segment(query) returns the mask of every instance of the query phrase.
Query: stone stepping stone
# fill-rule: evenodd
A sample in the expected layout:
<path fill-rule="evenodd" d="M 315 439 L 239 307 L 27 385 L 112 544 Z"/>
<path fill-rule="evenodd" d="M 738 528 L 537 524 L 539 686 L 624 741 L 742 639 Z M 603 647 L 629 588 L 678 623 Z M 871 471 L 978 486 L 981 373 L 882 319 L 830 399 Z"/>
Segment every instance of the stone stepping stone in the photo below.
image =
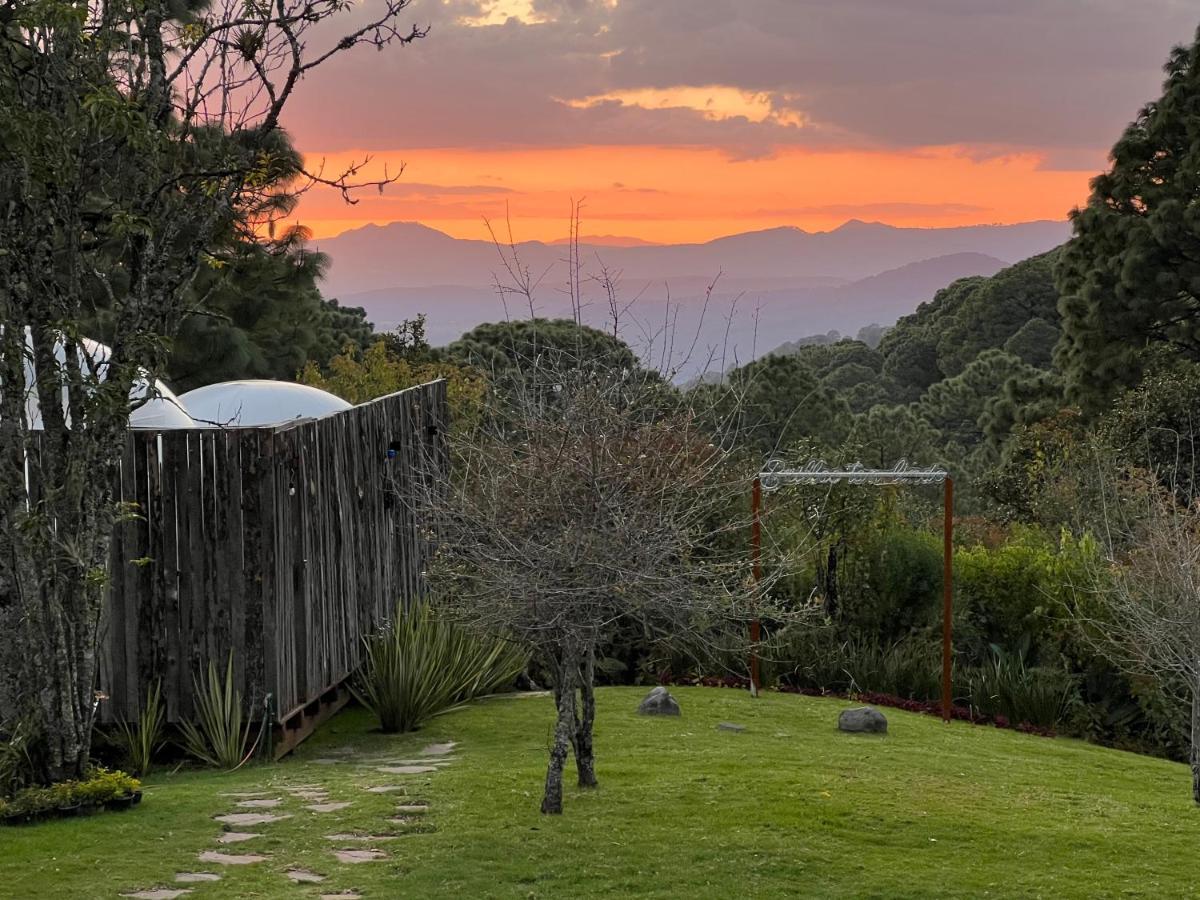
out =
<path fill-rule="evenodd" d="M 379 861 L 384 859 L 388 856 L 384 851 L 376 849 L 341 849 L 333 851 L 337 859 L 341 862 L 349 864 L 365 863 L 375 861 Z"/>
<path fill-rule="evenodd" d="M 343 841 L 365 841 L 372 842 L 394 840 L 402 836 L 397 834 L 367 834 L 345 833 L 338 833 L 334 834 L 326 835 L 327 840 L 342 842 Z"/>
<path fill-rule="evenodd" d="M 131 898 L 135 898 L 135 900 L 173 900 L 186 895 L 192 893 L 191 889 L 153 889 L 121 894 L 122 897 Z"/>
<path fill-rule="evenodd" d="M 343 893 L 331 894 L 324 894 L 320 895 L 320 900 L 362 900 L 362 895 L 354 892 L 341 892 Z"/>
<path fill-rule="evenodd" d="M 381 785 L 367 788 L 366 791 L 370 793 L 381 794 L 399 791 L 404 791 L 406 787 L 399 785 Z"/>
<path fill-rule="evenodd" d="M 279 798 L 273 798 L 271 799 L 250 799 L 239 801 L 235 805 L 240 808 L 272 808 L 280 806 L 283 801 Z"/>
<path fill-rule="evenodd" d="M 301 799 L 318 801 L 323 800 L 329 796 L 327 791 L 323 790 L 294 790 L 290 792 L 292 796 Z"/>
<path fill-rule="evenodd" d="M 206 872 L 181 872 L 174 875 L 174 880 L 179 883 L 192 883 L 213 882 L 218 881 L 222 878 L 219 874 Z"/>
<path fill-rule="evenodd" d="M 351 806 L 351 802 L 347 801 L 331 802 L 310 804 L 306 808 L 314 812 L 321 813 L 335 812 Z"/>
<path fill-rule="evenodd" d="M 407 815 L 391 817 L 385 820 L 392 824 L 403 826 L 415 825 L 423 822 L 419 816 Z"/>
<path fill-rule="evenodd" d="M 458 759 L 456 758 L 434 758 L 430 759 L 406 759 L 389 762 L 388 765 L 400 766 L 432 766 L 436 768 L 444 768 L 449 766 Z"/>
<path fill-rule="evenodd" d="M 218 821 L 231 825 L 243 826 L 265 824 L 290 818 L 290 815 L 281 815 L 269 813 L 236 813 L 214 817 Z"/>
<path fill-rule="evenodd" d="M 433 743 L 428 745 L 420 751 L 421 755 L 426 756 L 442 756 L 451 753 L 457 745 L 457 742 L 447 742 L 443 743 Z"/>
<path fill-rule="evenodd" d="M 387 774 L 407 775 L 431 773 L 437 771 L 437 767 L 429 765 L 403 765 L 399 766 L 389 766 L 379 767 L 377 771 Z"/>
<path fill-rule="evenodd" d="M 232 844 L 246 841 L 263 836 L 259 833 L 254 833 L 231 831 L 221 832 L 216 841 L 221 844 Z"/>
<path fill-rule="evenodd" d="M 253 792 L 227 792 L 221 793 L 218 795 L 224 797 L 243 798 L 257 798 L 270 796 L 271 792 L 261 791 L 257 791 Z"/>
<path fill-rule="evenodd" d="M 284 873 L 290 880 L 296 883 L 319 883 L 325 881 L 327 876 L 301 869 L 292 869 Z"/>
<path fill-rule="evenodd" d="M 312 763 L 320 765 L 335 765 L 344 763 L 347 760 L 340 758 L 330 758 L 327 757 L 323 758 L 318 758 L 311 760 Z"/>
<path fill-rule="evenodd" d="M 400 813 L 411 814 L 425 814 L 428 810 L 428 804 L 403 804 L 396 807 L 396 811 Z"/>
<path fill-rule="evenodd" d="M 256 854 L 247 854 L 243 855 L 229 854 L 219 851 L 208 850 L 201 853 L 198 857 L 201 861 L 218 863 L 224 865 L 248 865 L 266 861 L 268 857 Z"/>

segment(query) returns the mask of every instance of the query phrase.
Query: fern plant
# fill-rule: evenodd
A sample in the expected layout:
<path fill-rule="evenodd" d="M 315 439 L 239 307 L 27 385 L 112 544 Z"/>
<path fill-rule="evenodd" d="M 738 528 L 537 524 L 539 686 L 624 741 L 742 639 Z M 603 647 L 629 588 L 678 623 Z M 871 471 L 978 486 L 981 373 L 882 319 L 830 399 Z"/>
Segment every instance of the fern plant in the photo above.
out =
<path fill-rule="evenodd" d="M 114 731 L 114 738 L 124 752 L 133 774 L 143 777 L 149 774 L 154 756 L 166 743 L 163 737 L 166 716 L 161 696 L 161 683 L 157 682 L 148 689 L 145 702 L 136 722 L 120 721 Z"/>
<path fill-rule="evenodd" d="M 223 678 L 219 675 L 214 663 L 210 660 L 205 679 L 194 679 L 196 699 L 196 720 L 181 723 L 184 748 L 189 755 L 207 765 L 228 770 L 237 768 L 248 759 L 252 723 L 243 714 L 241 692 L 234 689 L 233 656 L 231 651 Z"/>

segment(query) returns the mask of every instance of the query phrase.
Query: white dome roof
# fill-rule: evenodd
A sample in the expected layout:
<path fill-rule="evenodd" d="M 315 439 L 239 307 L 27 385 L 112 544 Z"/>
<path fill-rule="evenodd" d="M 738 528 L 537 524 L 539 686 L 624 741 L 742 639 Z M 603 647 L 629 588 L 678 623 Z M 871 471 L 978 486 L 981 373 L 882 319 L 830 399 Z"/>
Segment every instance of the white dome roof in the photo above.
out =
<path fill-rule="evenodd" d="M 151 392 L 149 378 L 141 378 L 132 387 L 130 393 L 131 405 L 144 400 L 139 406 L 131 410 L 129 424 L 131 428 L 160 430 L 194 428 L 196 424 L 188 414 L 174 393 L 162 382 L 156 380 Z M 27 354 L 24 361 L 26 389 L 26 420 L 31 430 L 42 430 L 43 424 L 36 386 L 36 371 L 33 364 L 33 345 L 31 329 L 26 327 Z M 92 360 L 100 380 L 105 380 L 111 350 L 108 346 L 84 337 L 80 342 L 79 354 L 82 366 L 86 357 Z M 59 341 L 55 347 L 55 354 L 60 364 L 65 362 L 65 349 Z M 69 418 L 68 401 L 64 387 L 63 407 Z"/>
<path fill-rule="evenodd" d="M 244 380 L 217 383 L 186 392 L 178 400 L 201 425 L 244 427 L 275 425 L 302 418 L 315 418 L 350 409 L 352 405 L 337 396 L 314 387 L 288 382 L 265 380 Z"/>

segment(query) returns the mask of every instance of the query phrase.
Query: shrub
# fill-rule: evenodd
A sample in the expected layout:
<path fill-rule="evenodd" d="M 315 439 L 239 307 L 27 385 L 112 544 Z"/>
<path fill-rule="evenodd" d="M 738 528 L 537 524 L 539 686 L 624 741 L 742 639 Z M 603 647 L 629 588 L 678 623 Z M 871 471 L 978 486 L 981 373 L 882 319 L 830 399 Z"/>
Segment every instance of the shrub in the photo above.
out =
<path fill-rule="evenodd" d="M 135 723 L 122 721 L 114 728 L 112 737 L 124 752 L 130 768 L 136 775 L 145 776 L 150 771 L 154 755 L 164 746 L 165 742 L 162 738 L 165 721 L 165 713 L 161 697 L 161 685 L 157 682 L 147 692 L 145 703 Z"/>
<path fill-rule="evenodd" d="M 110 771 L 100 767 L 90 769 L 85 779 L 78 781 L 68 781 L 49 786 L 35 786 L 23 788 L 7 800 L 0 800 L 0 818 L 13 819 L 42 815 L 57 810 L 68 809 L 76 806 L 93 807 L 102 805 L 109 801 L 130 796 L 140 790 L 140 781 L 120 771 Z"/>
<path fill-rule="evenodd" d="M 1027 723 L 1044 728 L 1053 728 L 1063 719 L 1076 691 L 1074 683 L 1067 673 L 1046 667 L 1027 667 L 1023 654 L 1004 651 L 993 647 L 992 659 L 985 665 L 966 674 L 971 706 L 991 718 L 1002 716 L 1014 723 Z"/>
<path fill-rule="evenodd" d="M 379 718 L 382 731 L 389 733 L 413 731 L 435 714 L 459 702 L 484 694 L 512 682 L 525 668 L 527 656 L 506 639 L 485 635 L 440 617 L 425 601 L 406 611 L 398 608 L 392 621 L 365 639 L 365 660 L 351 687 L 357 698 Z"/>
<path fill-rule="evenodd" d="M 33 763 L 30 754 L 30 748 L 34 733 L 31 725 L 24 721 L 15 721 L 0 731 L 0 798 L 11 796 L 30 782 L 33 775 Z"/>
<path fill-rule="evenodd" d="M 886 645 L 875 638 L 859 637 L 841 640 L 833 628 L 800 627 L 786 630 L 769 642 L 770 671 L 786 686 L 833 693 L 870 692 L 893 695 L 907 699 L 931 700 L 940 697 L 940 647 L 912 636 Z"/>
<path fill-rule="evenodd" d="M 238 768 L 249 758 L 251 724 L 243 715 L 241 692 L 234 689 L 233 656 L 230 652 L 224 678 L 219 676 L 214 663 L 210 660 L 204 680 L 194 679 L 197 719 L 180 723 L 184 747 L 188 754 L 207 765 L 228 770 Z"/>

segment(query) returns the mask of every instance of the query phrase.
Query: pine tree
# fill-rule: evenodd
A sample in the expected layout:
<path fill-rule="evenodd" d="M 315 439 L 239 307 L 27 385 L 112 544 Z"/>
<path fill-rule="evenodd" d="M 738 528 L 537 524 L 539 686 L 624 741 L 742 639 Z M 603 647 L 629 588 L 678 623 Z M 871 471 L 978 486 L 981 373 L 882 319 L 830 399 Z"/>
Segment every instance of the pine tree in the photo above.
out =
<path fill-rule="evenodd" d="M 1200 158 L 1200 39 L 1189 46 L 1174 49 L 1165 68 L 1167 75 L 1162 97 L 1144 107 L 1111 151 L 1111 168 L 1092 182 L 1092 193 L 1086 207 L 1073 211 L 1074 237 L 1065 248 L 1057 273 L 1064 333 L 1055 357 L 1065 375 L 1068 397 L 1092 414 L 1103 408 L 1121 389 L 1136 383 L 1146 369 L 1148 347 L 1163 343 L 1185 358 L 1200 359 Z"/>

